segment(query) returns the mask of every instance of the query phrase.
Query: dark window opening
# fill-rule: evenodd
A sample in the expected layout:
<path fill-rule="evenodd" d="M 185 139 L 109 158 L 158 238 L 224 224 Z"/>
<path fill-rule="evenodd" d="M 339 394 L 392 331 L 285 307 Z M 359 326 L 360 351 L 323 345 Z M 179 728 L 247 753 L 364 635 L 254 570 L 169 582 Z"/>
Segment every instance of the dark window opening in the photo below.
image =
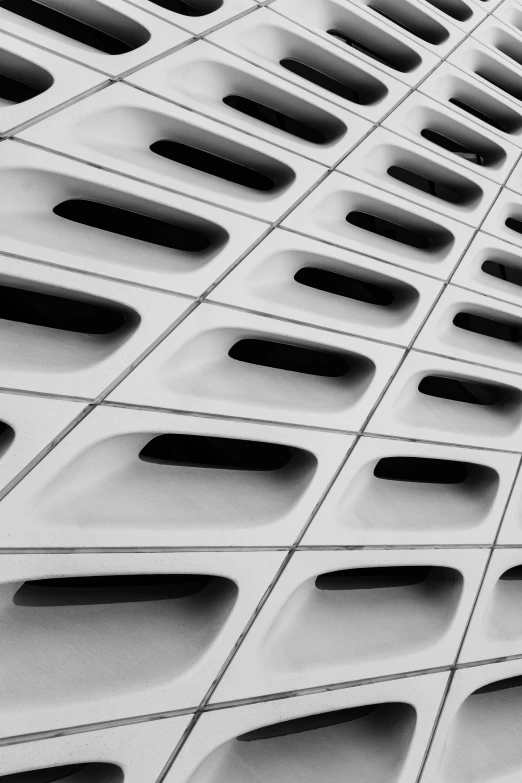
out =
<path fill-rule="evenodd" d="M 254 190 L 266 192 L 273 190 L 276 184 L 274 179 L 262 172 L 219 155 L 188 144 L 171 140 L 160 140 L 150 145 L 150 150 L 158 155 L 183 165 L 242 186 Z"/>
<path fill-rule="evenodd" d="M 369 4 L 368 7 L 392 23 L 403 29 L 418 38 L 428 43 L 435 45 L 441 44 L 448 39 L 449 33 L 443 26 L 432 20 L 426 15 L 419 12 L 415 13 L 416 19 L 411 18 L 412 16 L 411 12 L 401 13 L 400 7 L 395 6 L 393 15 L 385 11 L 373 4 Z"/>
<path fill-rule="evenodd" d="M 506 227 L 518 233 L 522 234 L 522 220 L 512 217 L 508 217 L 505 222 Z"/>
<path fill-rule="evenodd" d="M 13 601 L 17 606 L 73 606 L 139 602 L 178 599 L 195 595 L 205 589 L 211 580 L 212 576 L 187 574 L 178 575 L 164 574 L 141 574 L 137 575 L 123 575 L 55 578 L 26 581 L 15 594 Z"/>
<path fill-rule="evenodd" d="M 499 402 L 501 395 L 499 387 L 488 384 L 440 376 L 426 376 L 420 382 L 418 388 L 419 392 L 426 395 L 458 402 L 484 406 L 492 406 Z"/>
<path fill-rule="evenodd" d="M 301 346 L 262 340 L 247 339 L 237 342 L 228 353 L 231 359 L 249 364 L 255 364 L 262 367 L 270 367 L 277 370 L 284 370 L 288 372 L 298 372 L 307 375 L 317 375 L 324 378 L 340 378 L 347 373 L 350 368 L 350 363 L 346 357 L 327 351 L 320 351 L 313 348 L 305 348 Z"/>
<path fill-rule="evenodd" d="M 197 17 L 204 16 L 221 8 L 223 4 L 223 0 L 213 0 L 210 4 L 206 1 L 204 4 L 196 2 L 191 3 L 186 0 L 148 0 L 160 7 L 178 14 L 191 17 Z"/>
<path fill-rule="evenodd" d="M 53 85 L 54 80 L 51 74 L 45 69 L 6 50 L 0 49 L 0 100 L 12 104 L 19 104 L 29 100 L 43 93 Z"/>
<path fill-rule="evenodd" d="M 345 275 L 313 267 L 303 267 L 294 274 L 294 280 L 303 285 L 335 295 L 379 306 L 389 306 L 394 302 L 395 296 L 393 292 L 381 286 Z"/>
<path fill-rule="evenodd" d="M 522 564 L 511 568 L 505 572 L 500 576 L 500 580 L 507 581 L 518 581 L 522 580 Z"/>
<path fill-rule="evenodd" d="M 483 152 L 478 150 L 474 150 L 464 145 L 449 137 L 431 129 L 428 128 L 421 131 L 421 136 L 432 143 L 457 156 L 462 159 L 481 166 L 487 165 L 487 161 Z"/>
<path fill-rule="evenodd" d="M 432 570 L 430 566 L 385 566 L 381 567 L 358 568 L 342 570 L 323 574 L 317 577 L 315 581 L 315 587 L 320 590 L 331 591 L 343 590 L 378 589 L 412 586 L 426 581 L 431 574 Z"/>
<path fill-rule="evenodd" d="M 292 460 L 292 450 L 285 445 L 236 439 L 180 434 L 164 434 L 154 438 L 146 444 L 139 454 L 140 460 L 155 464 L 218 469 L 249 471 L 276 471 L 285 467 Z"/>
<path fill-rule="evenodd" d="M 353 83 L 342 82 L 338 79 L 312 66 L 294 58 L 284 58 L 279 62 L 285 69 L 318 86 L 351 102 L 361 105 L 370 105 L 382 99 L 387 93 L 385 86 L 380 81 L 367 79 L 365 84 L 352 72 Z M 348 71 L 348 65 L 344 69 Z"/>
<path fill-rule="evenodd" d="M 6 775 L 0 775 L 0 783 L 87 783 L 87 781 L 99 781 L 105 783 L 123 783 L 124 778 L 123 771 L 116 765 L 105 763 L 93 763 L 85 764 L 78 764 L 62 766 L 55 766 L 51 768 L 43 768 Z"/>
<path fill-rule="evenodd" d="M 428 250 L 432 245 L 432 239 L 423 232 L 398 223 L 392 222 L 384 218 L 364 212 L 358 211 L 352 211 L 346 218 L 347 222 L 354 226 L 402 244 L 422 250 Z"/>
<path fill-rule="evenodd" d="M 458 204 L 464 203 L 469 200 L 463 188 L 458 189 L 441 181 L 430 178 L 406 168 L 394 165 L 389 167 L 387 171 L 388 175 L 397 180 L 409 186 L 419 190 L 449 203 Z"/>
<path fill-rule="evenodd" d="M 102 24 L 98 25 L 86 22 L 70 14 L 50 7 L 48 2 L 44 3 L 39 0 L 2 0 L 0 7 L 21 17 L 97 50 L 110 55 L 121 55 L 135 50 L 147 42 L 150 38 L 150 34 L 145 28 L 122 15 L 118 14 L 125 24 L 121 24 L 121 30 L 117 36 L 114 31 L 115 24 L 111 24 L 111 31 L 102 28 Z"/>
<path fill-rule="evenodd" d="M 14 104 L 18 104 L 31 99 L 42 93 L 42 91 L 36 87 L 13 77 L 7 74 L 0 72 L 0 99 L 7 101 Z"/>
<path fill-rule="evenodd" d="M 135 314 L 118 306 L 109 307 L 98 303 L 63 297 L 35 291 L 0 285 L 0 319 L 43 327 L 93 335 L 110 335 L 122 329 Z"/>
<path fill-rule="evenodd" d="M 13 428 L 5 422 L 0 421 L 0 458 L 5 453 L 10 446 L 14 440 L 15 436 L 15 432 Z"/>
<path fill-rule="evenodd" d="M 373 474 L 377 479 L 416 483 L 442 484 L 447 485 L 463 483 L 469 477 L 470 471 L 467 463 L 457 461 L 426 458 L 404 457 L 390 457 L 380 459 L 374 469 Z"/>
<path fill-rule="evenodd" d="M 486 113 L 480 109 L 458 98 L 450 98 L 448 102 L 465 111 L 476 118 L 503 132 L 507 133 L 511 132 L 507 125 L 498 118 Z"/>
<path fill-rule="evenodd" d="M 350 363 L 346 357 L 331 352 L 318 350 L 290 344 L 258 339 L 243 339 L 236 343 L 229 351 L 229 355 L 232 359 L 243 362 L 276 369 L 324 377 L 338 378 L 344 376 L 350 368 Z"/>
<path fill-rule="evenodd" d="M 490 260 L 486 260 L 482 265 L 481 269 L 487 274 L 496 278 L 518 286 L 522 286 L 522 268 L 520 268 L 506 264 Z"/>
<path fill-rule="evenodd" d="M 480 77 L 489 83 L 518 100 L 522 100 L 522 86 L 515 86 L 504 78 L 502 78 L 496 71 L 495 73 L 487 72 L 485 69 L 475 71 L 476 75 Z"/>
<path fill-rule="evenodd" d="M 315 144 L 325 144 L 329 140 L 325 132 L 316 125 L 304 122 L 290 115 L 269 106 L 239 95 L 229 95 L 223 98 L 223 103 L 235 110 L 292 135 Z"/>
<path fill-rule="evenodd" d="M 52 210 L 59 217 L 94 228 L 167 248 L 189 252 L 200 252 L 208 248 L 212 239 L 201 231 L 196 231 L 187 227 L 111 205 L 84 199 L 72 199 L 61 203 Z"/>
<path fill-rule="evenodd" d="M 511 678 L 508 678 L 485 685 L 478 689 L 472 694 L 473 696 L 515 688 L 522 687 L 522 676 L 516 676 Z"/>
<path fill-rule="evenodd" d="M 468 20 L 472 15 L 472 10 L 465 3 L 460 0 L 427 0 L 428 3 L 453 19 L 463 22 Z"/>
<path fill-rule="evenodd" d="M 410 72 L 417 68 L 422 61 L 419 55 L 407 47 L 396 48 L 388 47 L 379 49 L 375 48 L 372 44 L 363 42 L 352 33 L 334 28 L 326 30 L 328 34 L 336 38 L 353 49 L 392 69 L 404 73 Z"/>
<path fill-rule="evenodd" d="M 486 317 L 477 314 L 465 312 L 458 312 L 453 319 L 453 324 L 461 329 L 492 338 L 508 342 L 517 343 L 522 340 L 522 327 L 516 325 Z"/>
<path fill-rule="evenodd" d="M 351 708 L 284 721 L 251 731 L 237 737 L 237 740 L 245 742 L 262 740 L 316 730 L 357 720 L 366 716 L 375 711 L 377 705 L 366 705 L 361 707 Z"/>

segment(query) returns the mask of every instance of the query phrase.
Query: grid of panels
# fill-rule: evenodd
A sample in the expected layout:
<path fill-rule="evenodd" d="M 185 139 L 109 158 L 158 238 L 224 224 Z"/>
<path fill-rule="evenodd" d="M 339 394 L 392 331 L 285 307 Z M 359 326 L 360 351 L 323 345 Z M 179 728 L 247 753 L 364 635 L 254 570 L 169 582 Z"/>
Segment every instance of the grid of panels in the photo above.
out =
<path fill-rule="evenodd" d="M 0 480 L 1 632 L 0 783 L 288 783 L 494 783 L 518 783 L 522 770 L 518 733 L 522 724 L 522 351 L 522 1 L 512 0 L 3 0 L 0 4 L 0 300 Z"/>

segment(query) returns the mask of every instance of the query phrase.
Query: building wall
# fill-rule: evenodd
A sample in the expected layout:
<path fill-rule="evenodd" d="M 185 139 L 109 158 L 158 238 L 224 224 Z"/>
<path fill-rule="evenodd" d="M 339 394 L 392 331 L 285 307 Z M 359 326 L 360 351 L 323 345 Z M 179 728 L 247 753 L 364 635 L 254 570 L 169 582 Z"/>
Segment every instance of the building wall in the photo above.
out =
<path fill-rule="evenodd" d="M 520 0 L 48 0 L 6 0 L 0 11 L 0 783 L 491 783 L 520 783 L 522 768 L 522 477 L 522 11 Z"/>

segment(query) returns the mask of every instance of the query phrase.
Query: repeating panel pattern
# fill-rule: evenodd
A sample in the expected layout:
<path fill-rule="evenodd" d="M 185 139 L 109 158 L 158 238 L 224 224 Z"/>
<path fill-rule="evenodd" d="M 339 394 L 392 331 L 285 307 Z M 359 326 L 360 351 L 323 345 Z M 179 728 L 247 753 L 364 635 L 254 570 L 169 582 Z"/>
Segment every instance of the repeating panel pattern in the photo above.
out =
<path fill-rule="evenodd" d="M 0 0 L 0 783 L 514 783 L 522 776 L 522 367 L 522 0 Z"/>

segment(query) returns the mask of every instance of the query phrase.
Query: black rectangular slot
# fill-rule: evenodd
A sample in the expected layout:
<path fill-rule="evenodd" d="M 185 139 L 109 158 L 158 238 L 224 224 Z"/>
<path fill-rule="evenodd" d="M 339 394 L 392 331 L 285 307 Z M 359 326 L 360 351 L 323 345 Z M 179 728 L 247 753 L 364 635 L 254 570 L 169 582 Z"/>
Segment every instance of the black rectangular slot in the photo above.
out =
<path fill-rule="evenodd" d="M 399 41 L 395 47 L 385 46 L 377 50 L 371 41 L 365 42 L 351 32 L 334 28 L 326 30 L 328 34 L 336 38 L 355 50 L 368 56 L 378 62 L 392 69 L 404 73 L 412 72 L 422 61 L 419 55 L 407 46 L 399 45 Z"/>
<path fill-rule="evenodd" d="M 506 227 L 522 235 L 522 220 L 512 217 L 508 217 L 505 221 Z"/>
<path fill-rule="evenodd" d="M 268 192 L 274 189 L 276 185 L 275 179 L 262 172 L 239 163 L 223 156 L 212 153 L 192 145 L 168 139 L 164 139 L 153 143 L 150 147 L 151 151 L 158 155 L 186 166 L 256 191 Z"/>
<path fill-rule="evenodd" d="M 419 392 L 426 395 L 458 402 L 482 406 L 492 406 L 498 403 L 503 396 L 499 387 L 484 383 L 479 383 L 462 379 L 439 376 L 425 376 L 420 382 L 418 388 Z"/>
<path fill-rule="evenodd" d="M 522 564 L 511 568 L 504 572 L 499 578 L 500 580 L 505 581 L 522 581 Z"/>
<path fill-rule="evenodd" d="M 475 74 L 507 94 L 518 100 L 522 100 L 522 84 L 513 84 L 513 78 L 510 74 L 509 80 L 503 77 L 499 70 L 488 69 L 487 66 L 482 66 L 480 70 L 476 70 Z"/>
<path fill-rule="evenodd" d="M 6 100 L 14 104 L 18 104 L 34 98 L 42 92 L 34 86 L 12 77 L 0 71 L 0 99 Z"/>
<path fill-rule="evenodd" d="M 149 40 L 150 34 L 147 30 L 134 22 L 127 20 L 129 25 L 132 29 L 130 35 L 126 35 L 123 29 L 121 37 L 101 28 L 88 23 L 72 15 L 55 9 L 50 5 L 39 0 L 2 0 L 0 7 L 21 17 L 109 55 L 119 55 L 134 51 Z"/>
<path fill-rule="evenodd" d="M 395 293 L 381 286 L 345 275 L 314 267 L 303 267 L 294 274 L 294 280 L 302 285 L 339 296 L 352 299 L 374 305 L 387 307 L 395 301 Z"/>
<path fill-rule="evenodd" d="M 4 454 L 10 446 L 14 440 L 15 436 L 15 432 L 13 428 L 8 424 L 0 420 L 0 457 Z"/>
<path fill-rule="evenodd" d="M 455 140 L 448 136 L 429 128 L 421 130 L 421 136 L 432 143 L 453 154 L 462 159 L 480 166 L 488 165 L 488 162 L 497 162 L 495 161 L 488 161 L 483 151 L 479 150 L 475 150 Z"/>
<path fill-rule="evenodd" d="M 232 359 L 251 364 L 287 371 L 300 373 L 323 377 L 338 378 L 347 374 L 350 364 L 347 358 L 335 353 L 308 348 L 301 346 L 260 339 L 243 339 L 233 345 L 228 354 Z"/>
<path fill-rule="evenodd" d="M 350 708 L 293 719 L 266 726 L 246 733 L 237 737 L 238 741 L 246 742 L 262 740 L 316 730 L 360 719 L 371 713 L 376 709 L 376 705 L 367 705 L 360 707 Z"/>
<path fill-rule="evenodd" d="M 279 62 L 285 69 L 310 82 L 351 102 L 361 105 L 368 105 L 373 104 L 382 99 L 388 91 L 383 84 L 377 80 L 370 80 L 366 75 L 365 84 L 356 79 L 355 69 L 352 69 L 353 83 L 344 82 L 300 60 L 293 58 L 284 58 Z M 351 67 L 346 63 L 345 70 L 348 76 Z"/>
<path fill-rule="evenodd" d="M 231 94 L 223 98 L 223 103 L 235 110 L 294 136 L 318 145 L 327 143 L 329 139 L 327 135 L 317 124 L 305 123 L 290 115 L 254 100 L 240 95 Z"/>
<path fill-rule="evenodd" d="M 457 461 L 426 458 L 406 457 L 387 457 L 379 460 L 374 469 L 373 475 L 377 478 L 383 480 L 406 482 L 450 485 L 464 483 L 471 473 L 467 463 Z"/>
<path fill-rule="evenodd" d="M 436 180 L 407 168 L 393 165 L 388 168 L 387 172 L 389 176 L 405 184 L 449 203 L 456 204 L 461 204 L 469 201 L 468 194 L 462 189 L 458 189 L 440 180 Z"/>
<path fill-rule="evenodd" d="M 272 443 L 184 434 L 165 434 L 157 436 L 147 443 L 139 455 L 140 460 L 154 464 L 239 471 L 278 471 L 285 467 L 292 459 L 292 449 L 286 446 Z"/>
<path fill-rule="evenodd" d="M 339 590 L 382 589 L 411 586 L 422 583 L 428 579 L 432 570 L 430 566 L 383 566 L 381 567 L 355 568 L 326 573 L 318 576 L 315 581 L 315 587 L 320 590 L 335 591 Z"/>
<path fill-rule="evenodd" d="M 204 0 L 204 2 L 198 1 L 190 3 L 185 0 L 149 0 L 149 1 L 162 8 L 184 16 L 195 17 L 201 17 L 213 12 L 221 8 L 223 4 L 223 0 Z"/>
<path fill-rule="evenodd" d="M 368 5 L 368 7 L 389 21 L 420 39 L 428 43 L 435 45 L 441 44 L 448 39 L 449 35 L 448 31 L 440 24 L 429 17 L 417 9 L 408 11 L 406 6 L 402 7 L 395 2 L 393 14 L 381 8 L 377 4 L 373 3 Z"/>
<path fill-rule="evenodd" d="M 460 0 L 427 0 L 428 3 L 456 21 L 464 22 L 471 18 L 472 14 L 472 11 L 468 5 Z"/>
<path fill-rule="evenodd" d="M 482 316 L 478 314 L 466 312 L 458 312 L 453 319 L 453 324 L 461 329 L 502 341 L 517 343 L 522 340 L 522 328 L 513 324 Z"/>
<path fill-rule="evenodd" d="M 511 284 L 522 287 L 522 268 L 518 268 L 510 265 L 492 260 L 487 260 L 483 262 L 481 269 L 487 274 L 498 279 L 503 280 Z"/>
<path fill-rule="evenodd" d="M 0 285 L 0 319 L 72 332 L 93 335 L 110 335 L 124 328 L 128 321 L 138 319 L 137 314 L 116 305 L 112 307 L 93 301 L 86 301 L 73 298 L 67 298 L 37 291 Z"/>
<path fill-rule="evenodd" d="M 71 199 L 61 203 L 53 209 L 54 214 L 65 219 L 101 230 L 139 240 L 148 243 L 172 249 L 195 253 L 205 251 L 211 243 L 211 239 L 202 232 L 195 231 L 187 227 L 111 205 L 84 199 Z"/>
<path fill-rule="evenodd" d="M 0 99 L 13 104 L 19 104 L 32 99 L 41 94 L 51 87 L 54 81 L 52 76 L 47 70 L 8 51 L 0 49 Z"/>
<path fill-rule="evenodd" d="M 469 114 L 502 132 L 509 133 L 515 128 L 508 128 L 505 122 L 501 121 L 499 117 L 494 117 L 492 113 L 488 114 L 477 107 L 472 105 L 468 102 L 455 97 L 449 98 L 449 103 L 451 103 Z"/>
<path fill-rule="evenodd" d="M 29 771 L 0 776 L 0 783 L 95 783 L 99 781 L 105 783 L 123 783 L 124 777 L 121 767 L 108 763 L 77 764 L 36 769 Z"/>
<path fill-rule="evenodd" d="M 474 691 L 473 696 L 505 690 L 522 687 L 522 676 L 517 676 L 490 683 Z"/>
<path fill-rule="evenodd" d="M 211 580 L 212 576 L 188 574 L 179 575 L 163 574 L 141 574 L 137 575 L 123 575 L 55 578 L 26 581 L 18 590 L 13 599 L 14 604 L 20 606 L 75 606 L 141 602 L 178 599 L 194 595 L 205 589 Z"/>
<path fill-rule="evenodd" d="M 433 244 L 432 238 L 425 233 L 416 229 L 397 223 L 388 220 L 379 216 L 360 211 L 351 211 L 346 218 L 347 222 L 354 226 L 402 244 L 421 250 L 427 250 L 431 248 Z"/>

